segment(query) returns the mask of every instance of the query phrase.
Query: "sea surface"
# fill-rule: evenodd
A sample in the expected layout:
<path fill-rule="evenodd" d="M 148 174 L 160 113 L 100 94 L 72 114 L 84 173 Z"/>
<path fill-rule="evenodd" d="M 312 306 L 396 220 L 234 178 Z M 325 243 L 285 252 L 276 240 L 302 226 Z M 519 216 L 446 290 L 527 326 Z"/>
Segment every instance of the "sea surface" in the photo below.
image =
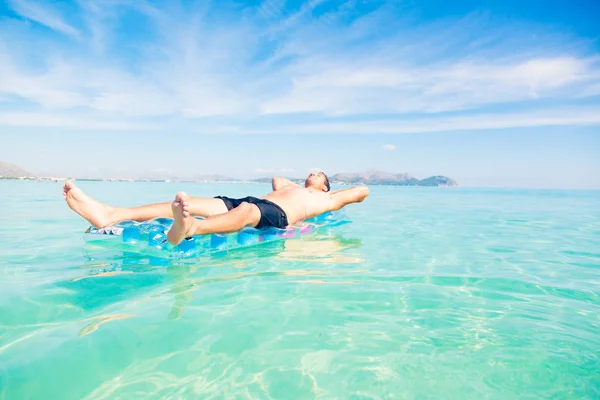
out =
<path fill-rule="evenodd" d="M 346 207 L 352 223 L 310 236 L 246 249 L 221 256 L 158 263 L 139 257 L 87 253 L 83 232 L 89 225 L 67 207 L 61 194 L 61 182 L 0 181 L 0 399 L 245 399 L 600 399 L 600 191 L 577 191 L 393 187 L 373 186 L 365 202 Z M 260 196 L 270 189 L 266 184 L 211 184 L 126 182 L 77 182 L 84 191 L 102 201 L 123 207 L 170 200 L 181 190 L 197 196 Z"/>

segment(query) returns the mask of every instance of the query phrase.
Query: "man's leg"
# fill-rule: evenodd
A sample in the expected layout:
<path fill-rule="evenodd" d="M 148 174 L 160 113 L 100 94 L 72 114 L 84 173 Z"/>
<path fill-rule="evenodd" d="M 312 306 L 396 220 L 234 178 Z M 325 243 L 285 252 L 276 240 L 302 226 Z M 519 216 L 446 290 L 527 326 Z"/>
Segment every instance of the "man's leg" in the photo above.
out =
<path fill-rule="evenodd" d="M 63 187 L 63 194 L 70 208 L 88 221 L 92 225 L 96 227 L 105 227 L 124 220 L 144 221 L 161 217 L 172 217 L 173 215 L 170 202 L 158 203 L 130 208 L 115 207 L 101 203 L 86 194 L 72 182 L 67 181 Z M 226 213 L 228 211 L 222 199 L 192 197 L 188 197 L 188 204 L 189 212 L 194 216 L 209 217 L 215 215 Z"/>
<path fill-rule="evenodd" d="M 186 237 L 203 234 L 216 233 L 228 233 L 237 231 L 247 226 L 256 227 L 261 219 L 261 213 L 258 207 L 254 204 L 244 202 L 232 210 L 224 214 L 212 216 L 203 220 L 195 219 L 190 212 L 189 196 L 182 192 L 176 195 L 175 201 L 172 204 L 172 210 L 174 222 L 167 236 L 170 243 L 175 245 L 180 243 Z"/>

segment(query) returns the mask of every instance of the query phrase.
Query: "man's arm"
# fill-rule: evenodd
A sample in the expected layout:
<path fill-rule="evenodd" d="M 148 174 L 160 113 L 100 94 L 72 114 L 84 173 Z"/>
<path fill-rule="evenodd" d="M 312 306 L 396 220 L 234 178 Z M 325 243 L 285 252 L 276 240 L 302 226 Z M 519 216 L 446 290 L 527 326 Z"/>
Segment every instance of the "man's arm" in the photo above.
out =
<path fill-rule="evenodd" d="M 281 177 L 274 177 L 272 180 L 272 187 L 274 192 L 282 187 L 290 185 L 293 185 L 300 186 L 285 178 Z"/>
<path fill-rule="evenodd" d="M 364 186 L 356 186 L 358 187 L 353 187 L 330 192 L 333 200 L 333 204 L 334 210 L 338 210 L 348 204 L 354 203 L 361 202 L 368 196 L 370 191 L 368 187 Z"/>
<path fill-rule="evenodd" d="M 359 187 L 349 187 L 351 188 L 346 188 L 337 190 L 329 191 L 329 192 L 331 195 L 336 194 L 341 192 L 353 190 L 359 188 Z M 361 187 L 363 186 L 359 186 Z M 365 185 L 364 187 L 366 187 Z"/>

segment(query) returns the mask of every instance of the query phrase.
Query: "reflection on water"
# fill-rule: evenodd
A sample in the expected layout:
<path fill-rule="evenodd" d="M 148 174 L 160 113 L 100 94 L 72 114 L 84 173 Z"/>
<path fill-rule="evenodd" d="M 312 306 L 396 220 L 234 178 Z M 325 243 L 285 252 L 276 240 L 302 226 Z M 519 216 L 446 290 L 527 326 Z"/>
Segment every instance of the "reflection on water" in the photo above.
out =
<path fill-rule="evenodd" d="M 327 262 L 342 263 L 361 263 L 365 260 L 360 257 L 358 252 L 353 253 L 349 253 L 348 250 L 355 249 L 359 249 L 361 245 L 361 239 L 350 239 L 339 236 L 316 236 L 299 240 L 283 242 L 283 250 L 276 256 L 280 259 L 308 262 L 327 263 Z"/>
<path fill-rule="evenodd" d="M 79 333 L 79 337 L 87 335 L 97 330 L 102 324 L 107 323 L 111 321 L 119 320 L 129 318 L 135 316 L 131 314 L 118 314 L 116 315 L 105 315 L 91 318 L 92 322 L 84 327 Z"/>
<path fill-rule="evenodd" d="M 120 270 L 115 270 L 111 271 L 106 271 L 94 273 L 93 275 L 84 276 L 78 277 L 71 279 L 71 282 L 74 282 L 85 279 L 93 278 L 112 277 L 117 275 L 128 274 L 132 274 L 133 272 L 134 271 Z"/>
<path fill-rule="evenodd" d="M 325 267 L 327 263 L 346 264 L 353 264 L 365 262 L 360 252 L 361 239 L 347 238 L 340 234 L 320 234 L 289 240 L 266 243 L 262 245 L 243 249 L 239 249 L 193 260 L 168 260 L 136 256 L 130 254 L 105 254 L 104 258 L 109 262 L 99 262 L 96 255 L 93 263 L 80 266 L 81 269 L 87 270 L 87 274 L 71 279 L 71 283 L 94 279 L 122 278 L 135 279 L 135 276 L 126 277 L 125 275 L 136 275 L 147 273 L 166 273 L 170 281 L 168 290 L 161 291 L 152 296 L 160 297 L 169 292 L 175 300 L 168 315 L 169 319 L 179 319 L 183 315 L 185 306 L 194 298 L 194 291 L 204 285 L 220 282 L 242 280 L 254 277 L 300 277 L 308 279 L 292 279 L 291 282 L 314 284 L 352 284 L 352 280 L 341 280 L 329 281 L 327 277 L 344 275 L 348 273 L 360 273 L 365 271 L 328 271 L 324 269 L 297 269 L 299 263 L 321 263 Z M 85 334 L 95 331 L 99 325 L 110 320 L 102 319 L 84 328 Z M 244 272 L 226 273 L 229 268 L 244 269 Z M 265 260 L 269 262 L 269 270 L 264 270 Z M 153 285 L 161 283 L 155 279 Z"/>

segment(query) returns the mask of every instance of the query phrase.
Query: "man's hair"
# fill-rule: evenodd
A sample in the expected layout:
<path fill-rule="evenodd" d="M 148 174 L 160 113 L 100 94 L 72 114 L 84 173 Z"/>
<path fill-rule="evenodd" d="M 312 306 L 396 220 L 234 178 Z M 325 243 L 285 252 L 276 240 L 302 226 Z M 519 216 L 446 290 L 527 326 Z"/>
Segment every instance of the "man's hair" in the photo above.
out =
<path fill-rule="evenodd" d="M 321 171 L 321 172 L 323 175 L 325 179 L 325 185 L 327 189 L 328 193 L 330 190 L 330 183 L 328 177 L 325 173 Z"/>

